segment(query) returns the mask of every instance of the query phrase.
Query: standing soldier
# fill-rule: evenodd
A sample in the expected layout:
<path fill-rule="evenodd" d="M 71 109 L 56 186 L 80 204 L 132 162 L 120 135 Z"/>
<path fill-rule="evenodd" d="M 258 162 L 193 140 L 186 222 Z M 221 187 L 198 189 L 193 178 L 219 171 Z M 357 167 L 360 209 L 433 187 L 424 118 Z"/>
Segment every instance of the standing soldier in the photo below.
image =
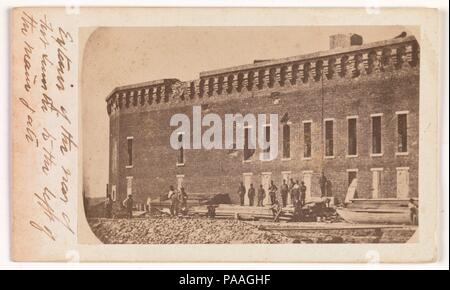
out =
<path fill-rule="evenodd" d="M 127 214 L 127 217 L 131 219 L 132 217 L 133 201 L 132 196 L 130 193 L 125 200 L 124 200 L 122 205 L 123 205 L 126 210 Z"/>
<path fill-rule="evenodd" d="M 294 200 L 293 188 L 295 184 L 294 180 L 293 179 L 292 177 L 289 182 L 289 192 L 291 201 L 291 205 L 292 203 L 294 206 L 295 198 Z"/>
<path fill-rule="evenodd" d="M 281 188 L 282 205 L 284 207 L 288 206 L 287 205 L 288 192 L 289 190 L 288 186 L 285 179 L 284 181 L 283 179 L 283 184 Z"/>
<path fill-rule="evenodd" d="M 105 217 L 108 218 L 112 218 L 113 204 L 113 202 L 110 194 L 107 194 L 107 197 L 105 201 Z"/>
<path fill-rule="evenodd" d="M 263 205 L 263 201 L 266 195 L 265 191 L 262 184 L 261 186 L 260 184 L 260 187 L 258 191 L 258 202 L 257 206 L 262 207 Z"/>
<path fill-rule="evenodd" d="M 300 191 L 300 203 L 302 207 L 305 205 L 306 193 L 307 188 L 303 181 L 301 182 Z"/>
<path fill-rule="evenodd" d="M 184 187 L 181 187 L 180 190 L 179 196 L 180 210 L 183 215 L 185 215 L 187 212 L 187 203 L 188 197 Z"/>
<path fill-rule="evenodd" d="M 275 203 L 276 199 L 276 194 L 278 189 L 274 183 L 272 179 L 271 182 L 269 189 L 269 194 L 272 206 Z"/>
<path fill-rule="evenodd" d="M 250 187 L 248 191 L 249 204 L 250 206 L 254 206 L 255 190 L 252 183 L 251 185 L 250 183 Z"/>
<path fill-rule="evenodd" d="M 292 192 L 294 200 L 294 205 L 297 201 L 298 203 L 300 199 L 300 189 L 299 180 L 296 180 L 296 181 L 293 188 Z"/>
<path fill-rule="evenodd" d="M 321 197 L 326 197 L 327 195 L 326 190 L 327 192 L 327 183 L 328 185 L 327 179 L 323 171 L 322 170 L 322 174 L 319 180 L 319 183 L 321 191 Z"/>
<path fill-rule="evenodd" d="M 175 191 L 173 186 L 170 186 L 169 189 L 168 197 L 171 202 L 170 208 L 170 212 L 172 216 L 173 216 L 177 215 L 178 211 L 178 199 L 176 191 Z"/>
<path fill-rule="evenodd" d="M 244 187 L 243 182 L 240 182 L 240 184 L 238 190 L 238 194 L 240 198 L 240 205 L 243 206 L 244 206 L 244 201 L 246 190 L 245 185 Z"/>

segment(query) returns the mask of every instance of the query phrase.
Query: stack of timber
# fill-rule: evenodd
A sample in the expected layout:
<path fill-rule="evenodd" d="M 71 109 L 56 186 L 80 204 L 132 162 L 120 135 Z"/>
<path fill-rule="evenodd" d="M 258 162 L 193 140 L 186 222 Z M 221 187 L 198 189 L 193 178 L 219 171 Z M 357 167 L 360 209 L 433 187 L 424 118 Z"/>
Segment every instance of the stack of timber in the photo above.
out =
<path fill-rule="evenodd" d="M 418 199 L 401 199 L 393 198 L 371 199 L 361 199 L 355 198 L 356 195 L 357 179 L 355 178 L 348 188 L 345 200 L 345 207 L 335 208 L 341 218 L 350 223 L 386 224 L 411 224 L 411 210 L 409 207 L 411 201 L 418 210 Z M 418 219 L 416 219 L 414 223 L 417 223 Z"/>
<path fill-rule="evenodd" d="M 374 209 L 401 208 L 408 208 L 409 199 L 386 198 L 380 198 L 376 199 L 351 199 L 351 203 L 349 203 L 347 207 L 349 208 L 370 209 Z M 412 199 L 417 202 L 418 200 L 416 199 Z"/>
<path fill-rule="evenodd" d="M 229 204 L 219 204 L 215 206 L 215 218 L 224 218 L 228 219 L 232 218 L 242 220 L 274 220 L 272 209 L 268 206 L 261 207 L 251 206 L 244 206 Z M 189 208 L 189 214 L 197 215 L 202 216 L 206 216 L 208 211 L 207 206 L 198 206 Z M 292 219 L 293 211 L 293 207 L 284 207 L 278 220 L 283 220 L 288 221 Z"/>
<path fill-rule="evenodd" d="M 397 224 L 411 224 L 410 211 L 408 206 L 409 200 L 407 199 L 352 199 L 350 203 L 347 204 L 345 208 L 337 208 L 336 210 L 341 217 L 346 221 L 352 223 Z"/>
<path fill-rule="evenodd" d="M 193 207 L 208 204 L 220 204 L 218 203 L 226 204 L 230 204 L 231 200 L 227 194 L 217 194 L 195 193 L 188 193 L 187 207 Z M 170 208 L 171 202 L 166 195 L 162 195 L 161 197 L 155 198 L 151 200 L 151 207 L 160 209 L 165 208 Z"/>

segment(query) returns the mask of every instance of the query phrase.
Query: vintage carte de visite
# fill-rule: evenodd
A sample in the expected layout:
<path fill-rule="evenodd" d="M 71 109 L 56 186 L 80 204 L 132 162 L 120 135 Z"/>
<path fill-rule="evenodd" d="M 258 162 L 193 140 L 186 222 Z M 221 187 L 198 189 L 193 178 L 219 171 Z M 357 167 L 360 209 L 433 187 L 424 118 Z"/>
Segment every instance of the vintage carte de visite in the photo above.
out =
<path fill-rule="evenodd" d="M 364 9 L 184 8 L 41 8 L 11 9 L 11 48 L 13 161 L 11 257 L 16 261 L 246 262 L 431 262 L 439 257 L 439 105 L 440 15 L 438 10 L 417 8 L 368 10 Z"/>

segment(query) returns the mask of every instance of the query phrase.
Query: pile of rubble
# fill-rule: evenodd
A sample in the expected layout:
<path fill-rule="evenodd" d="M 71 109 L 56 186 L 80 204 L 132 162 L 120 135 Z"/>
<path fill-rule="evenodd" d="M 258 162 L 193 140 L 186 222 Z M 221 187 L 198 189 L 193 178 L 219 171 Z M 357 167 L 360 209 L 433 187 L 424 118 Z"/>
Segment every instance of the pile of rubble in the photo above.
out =
<path fill-rule="evenodd" d="M 293 239 L 285 237 L 280 233 L 261 230 L 254 226 L 238 220 L 220 220 L 201 218 L 182 218 L 160 217 L 154 217 L 152 218 L 126 219 L 90 219 L 89 223 L 95 235 L 105 244 L 212 244 L 245 243 L 270 244 L 279 243 L 292 243 Z"/>

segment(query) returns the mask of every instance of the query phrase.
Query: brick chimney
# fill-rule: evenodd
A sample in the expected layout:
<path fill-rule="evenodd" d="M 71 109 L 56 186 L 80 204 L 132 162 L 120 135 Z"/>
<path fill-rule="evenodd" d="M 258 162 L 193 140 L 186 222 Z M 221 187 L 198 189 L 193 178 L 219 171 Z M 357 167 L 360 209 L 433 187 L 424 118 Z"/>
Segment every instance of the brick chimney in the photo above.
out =
<path fill-rule="evenodd" d="M 358 45 L 362 45 L 363 43 L 363 37 L 357 34 L 350 33 L 348 34 L 338 34 L 332 35 L 329 37 L 330 49 L 341 48 L 345 48 Z"/>

